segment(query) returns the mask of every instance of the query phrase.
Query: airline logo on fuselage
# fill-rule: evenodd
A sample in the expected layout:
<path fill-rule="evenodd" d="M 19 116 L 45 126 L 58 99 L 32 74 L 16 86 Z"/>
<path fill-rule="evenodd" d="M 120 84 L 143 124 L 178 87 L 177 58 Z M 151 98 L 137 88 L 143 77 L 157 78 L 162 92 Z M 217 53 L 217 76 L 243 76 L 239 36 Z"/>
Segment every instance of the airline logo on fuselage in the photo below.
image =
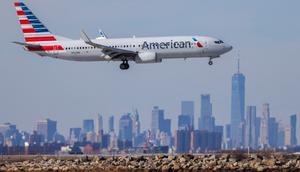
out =
<path fill-rule="evenodd" d="M 192 38 L 195 43 L 196 41 L 196 45 L 200 48 L 204 47 L 203 46 L 197 39 L 193 37 L 194 38 Z"/>
<path fill-rule="evenodd" d="M 162 42 L 150 42 L 144 41 L 144 43 L 142 45 L 142 49 L 168 49 L 187 48 L 191 48 L 194 43 L 190 41 L 176 41 L 170 40 L 172 41 Z M 192 38 L 193 41 L 196 42 L 197 47 L 201 48 L 203 47 L 201 43 L 195 38 Z"/>

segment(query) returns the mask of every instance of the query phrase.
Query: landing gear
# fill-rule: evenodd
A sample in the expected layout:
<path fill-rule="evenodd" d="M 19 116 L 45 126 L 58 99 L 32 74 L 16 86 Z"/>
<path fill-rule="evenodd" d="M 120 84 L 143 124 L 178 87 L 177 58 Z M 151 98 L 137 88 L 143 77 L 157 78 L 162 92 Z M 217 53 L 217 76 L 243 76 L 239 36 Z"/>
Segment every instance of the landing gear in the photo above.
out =
<path fill-rule="evenodd" d="M 208 63 L 209 65 L 213 65 L 213 63 L 212 59 L 220 57 L 221 56 L 211 56 L 213 57 L 209 57 L 209 62 Z"/>
<path fill-rule="evenodd" d="M 121 70 L 125 70 L 129 69 L 129 67 L 128 60 L 122 60 L 124 61 L 120 64 L 120 68 Z"/>

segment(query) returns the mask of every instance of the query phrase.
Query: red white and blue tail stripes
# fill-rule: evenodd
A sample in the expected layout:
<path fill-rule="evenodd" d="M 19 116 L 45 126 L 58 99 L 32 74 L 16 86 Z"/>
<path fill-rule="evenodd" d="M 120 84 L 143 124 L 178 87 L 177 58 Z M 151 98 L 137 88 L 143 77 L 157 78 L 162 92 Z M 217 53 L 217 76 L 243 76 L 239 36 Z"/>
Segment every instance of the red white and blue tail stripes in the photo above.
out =
<path fill-rule="evenodd" d="M 34 47 L 30 46 L 25 47 L 30 51 L 46 51 L 61 50 L 65 50 L 62 46 L 57 44 L 59 43 L 55 37 L 45 26 L 31 11 L 23 2 L 17 2 L 15 3 L 14 3 L 17 13 L 18 17 L 24 36 L 25 42 L 31 44 L 37 44 L 41 45 L 39 47 L 35 46 Z"/>
<path fill-rule="evenodd" d="M 43 24 L 30 10 L 23 2 L 17 2 L 15 3 L 14 3 L 22 30 L 26 43 L 49 42 L 47 41 L 56 41 L 56 39 Z"/>

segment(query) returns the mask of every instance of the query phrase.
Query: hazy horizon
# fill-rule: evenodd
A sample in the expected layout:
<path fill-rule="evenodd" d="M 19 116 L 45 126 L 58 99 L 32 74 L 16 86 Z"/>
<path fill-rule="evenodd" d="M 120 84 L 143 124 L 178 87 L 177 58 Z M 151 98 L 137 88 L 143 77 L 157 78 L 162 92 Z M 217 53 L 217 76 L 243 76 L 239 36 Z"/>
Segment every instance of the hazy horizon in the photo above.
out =
<path fill-rule="evenodd" d="M 241 59 L 241 71 L 246 77 L 246 105 L 257 105 L 257 116 L 261 116 L 261 105 L 266 102 L 270 103 L 271 115 L 276 117 L 280 120 L 287 121 L 289 115 L 300 113 L 299 99 L 300 71 L 300 59 L 298 53 L 300 38 L 299 31 L 300 25 L 298 21 L 300 1 L 293 0 L 286 2 L 276 0 L 258 1 L 232 1 L 223 0 L 201 1 L 197 0 L 187 1 L 168 0 L 164 1 L 140 1 L 136 0 L 114 1 L 70 1 L 46 0 L 42 1 L 26 0 L 26 4 L 33 12 L 48 28 L 52 33 L 78 40 L 82 28 L 93 38 L 97 35 L 98 29 L 102 29 L 109 37 L 156 36 L 181 35 L 205 35 L 219 38 L 235 47 L 232 51 L 218 59 L 214 59 L 214 66 L 207 65 L 209 59 L 165 60 L 160 64 L 139 64 L 131 63 L 131 68 L 127 71 L 120 71 L 118 62 L 97 62 L 83 63 L 59 60 L 46 57 L 40 57 L 34 54 L 26 52 L 19 46 L 11 43 L 13 41 L 24 41 L 12 1 L 2 1 L 0 8 L 1 13 L 0 17 L 3 22 L 0 43 L 2 49 L 1 53 L 0 74 L 1 81 L 0 88 L 0 123 L 9 122 L 17 124 L 18 128 L 30 131 L 36 128 L 36 120 L 48 118 L 58 121 L 58 130 L 65 135 L 70 127 L 82 127 L 82 120 L 88 118 L 96 119 L 98 112 L 104 116 L 104 124 L 107 129 L 108 116 L 115 115 L 115 124 L 118 125 L 118 120 L 121 114 L 131 112 L 133 108 L 138 108 L 143 129 L 150 128 L 151 113 L 152 107 L 156 105 L 165 110 L 165 118 L 172 118 L 172 128 L 177 127 L 177 117 L 180 113 L 180 101 L 185 100 L 192 100 L 195 104 L 195 122 L 200 115 L 200 94 L 210 94 L 213 105 L 213 114 L 216 118 L 216 124 L 227 124 L 230 120 L 231 77 L 237 70 L 237 58 Z"/>

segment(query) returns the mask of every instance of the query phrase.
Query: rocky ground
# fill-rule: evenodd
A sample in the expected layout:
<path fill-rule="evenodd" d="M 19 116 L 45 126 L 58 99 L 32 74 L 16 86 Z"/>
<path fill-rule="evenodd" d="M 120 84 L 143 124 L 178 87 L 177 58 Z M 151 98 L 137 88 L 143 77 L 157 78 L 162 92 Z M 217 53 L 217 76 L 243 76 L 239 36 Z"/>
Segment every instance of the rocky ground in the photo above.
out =
<path fill-rule="evenodd" d="M 188 155 L 166 155 L 144 156 L 129 156 L 107 157 L 96 156 L 82 157 L 56 157 L 36 156 L 27 160 L 23 159 L 12 158 L 0 159 L 0 171 L 103 171 L 101 172 L 116 171 L 124 172 L 133 171 L 160 171 L 164 172 L 171 171 L 300 171 L 300 156 L 296 155 L 280 154 L 224 154 L 202 155 Z"/>

